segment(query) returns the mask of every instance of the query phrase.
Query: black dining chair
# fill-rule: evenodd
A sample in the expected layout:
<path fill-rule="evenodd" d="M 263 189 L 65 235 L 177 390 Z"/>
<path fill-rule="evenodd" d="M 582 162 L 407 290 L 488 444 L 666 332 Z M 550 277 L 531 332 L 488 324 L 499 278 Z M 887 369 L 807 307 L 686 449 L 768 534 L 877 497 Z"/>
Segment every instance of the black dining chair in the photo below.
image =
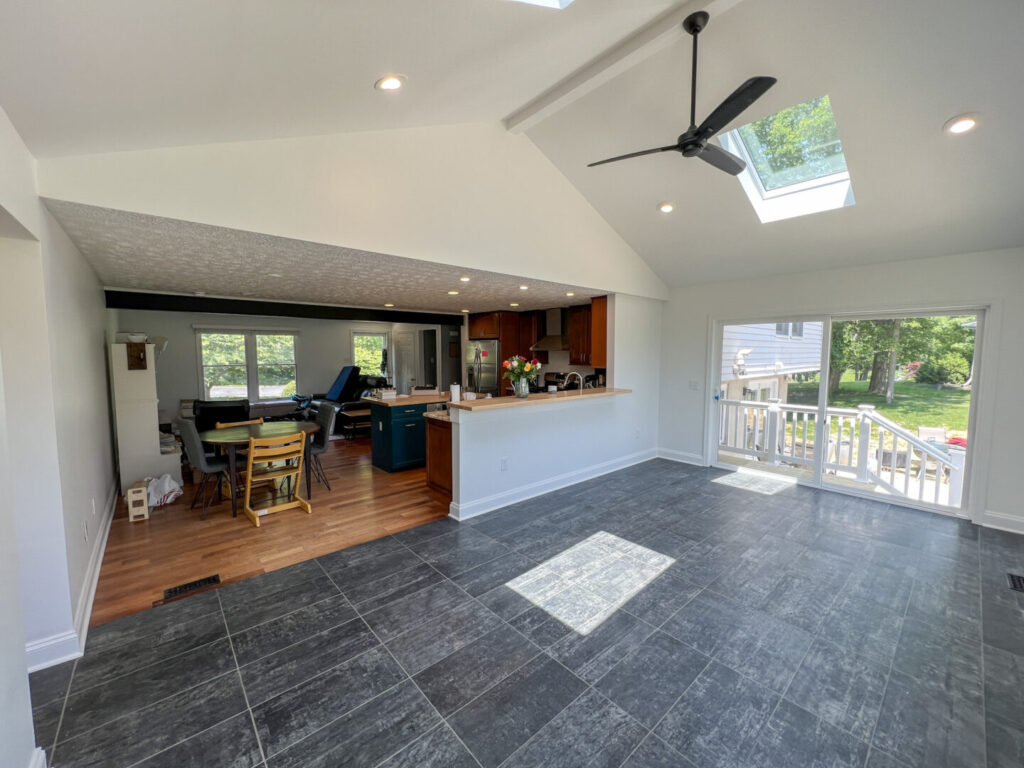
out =
<path fill-rule="evenodd" d="M 326 401 L 321 401 L 316 414 L 315 421 L 321 429 L 313 435 L 308 451 L 308 456 L 314 476 L 330 490 L 330 485 L 319 457 L 327 451 L 337 415 L 337 407 Z"/>
<path fill-rule="evenodd" d="M 205 519 L 207 511 L 212 500 L 212 493 L 207 497 L 205 491 L 207 483 L 210 478 L 214 479 L 216 487 L 218 503 L 221 499 L 221 478 L 228 479 L 228 458 L 224 456 L 211 456 L 206 454 L 199 436 L 199 432 L 194 421 L 187 419 L 181 419 L 177 422 L 186 456 L 190 465 L 202 471 L 202 477 L 198 488 L 193 498 L 190 509 L 194 508 L 198 499 L 202 496 L 203 502 L 201 519 Z"/>

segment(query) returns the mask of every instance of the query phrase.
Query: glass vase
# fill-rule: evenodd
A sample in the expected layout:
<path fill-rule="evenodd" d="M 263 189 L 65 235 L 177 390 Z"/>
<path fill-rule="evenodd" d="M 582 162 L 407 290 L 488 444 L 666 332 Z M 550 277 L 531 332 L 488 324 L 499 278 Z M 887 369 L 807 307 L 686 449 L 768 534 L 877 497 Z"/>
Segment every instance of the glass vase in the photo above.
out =
<path fill-rule="evenodd" d="M 523 377 L 522 379 L 514 380 L 513 385 L 514 392 L 516 397 L 525 398 L 530 394 L 529 389 L 529 379 Z"/>

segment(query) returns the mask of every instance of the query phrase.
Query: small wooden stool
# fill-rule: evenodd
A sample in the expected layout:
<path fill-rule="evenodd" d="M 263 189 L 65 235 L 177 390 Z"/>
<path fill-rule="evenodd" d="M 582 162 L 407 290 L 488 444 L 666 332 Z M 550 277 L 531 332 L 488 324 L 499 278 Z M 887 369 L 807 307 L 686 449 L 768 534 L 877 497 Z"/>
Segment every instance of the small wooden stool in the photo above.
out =
<path fill-rule="evenodd" d="M 146 481 L 142 480 L 135 483 L 126 490 L 126 500 L 128 508 L 129 520 L 133 522 L 149 519 L 148 496 L 148 485 Z"/>

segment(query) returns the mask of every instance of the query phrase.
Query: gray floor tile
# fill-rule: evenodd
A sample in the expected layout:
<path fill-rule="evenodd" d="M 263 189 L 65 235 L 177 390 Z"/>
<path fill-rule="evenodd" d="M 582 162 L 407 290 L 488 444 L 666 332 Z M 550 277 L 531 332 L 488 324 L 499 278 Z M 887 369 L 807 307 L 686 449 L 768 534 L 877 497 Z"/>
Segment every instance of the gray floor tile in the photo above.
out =
<path fill-rule="evenodd" d="M 826 615 L 835 601 L 847 577 L 845 573 L 838 573 L 831 576 L 820 578 L 813 578 L 787 573 L 768 596 L 764 603 L 763 610 L 789 624 L 812 634 L 818 632 Z"/>
<path fill-rule="evenodd" d="M 503 624 L 415 675 L 414 679 L 418 686 L 444 717 L 449 715 L 528 662 L 539 653 L 539 649 L 522 635 Z"/>
<path fill-rule="evenodd" d="M 1024 725 L 1019 721 L 1006 720 L 990 713 L 986 716 L 986 740 L 987 762 L 988 768 L 1018 768 L 1024 764 Z"/>
<path fill-rule="evenodd" d="M 893 663 L 893 668 L 929 686 L 960 697 L 979 705 L 983 702 L 983 674 L 980 642 L 969 643 L 962 640 L 959 636 L 945 628 L 909 618 L 905 619 L 900 641 Z"/>
<path fill-rule="evenodd" d="M 650 733 L 621 767 L 623 768 L 693 768 L 693 764 L 656 736 Z"/>
<path fill-rule="evenodd" d="M 377 610 L 362 615 L 370 626 L 385 642 L 403 633 L 424 622 L 472 600 L 466 593 L 451 582 L 446 581 L 431 586 L 395 601 Z"/>
<path fill-rule="evenodd" d="M 334 720 L 284 751 L 268 756 L 266 765 L 270 768 L 334 768 L 338 766 L 374 766 L 395 753 L 439 725 L 441 721 L 436 712 L 410 680 L 390 689 L 356 709 Z"/>
<path fill-rule="evenodd" d="M 887 753 L 894 755 L 914 768 L 974 768 L 985 763 L 985 723 L 981 708 L 957 697 L 923 684 L 895 670 L 891 674 L 872 744 Z"/>
<path fill-rule="evenodd" d="M 478 768 L 478 764 L 447 724 L 443 724 L 421 737 L 401 751 L 380 764 L 379 768 Z"/>
<path fill-rule="evenodd" d="M 868 751 L 868 745 L 846 732 L 821 721 L 799 707 L 783 700 L 759 735 L 747 761 L 752 766 L 799 766 L 803 768 L 862 768 Z"/>
<path fill-rule="evenodd" d="M 411 676 L 428 667 L 493 630 L 503 625 L 500 619 L 478 601 L 472 600 L 458 606 L 449 612 L 438 615 L 418 625 L 407 632 L 385 642 L 389 650 Z"/>
<path fill-rule="evenodd" d="M 881 705 L 888 675 L 888 667 L 877 664 L 818 637 L 809 651 L 786 692 L 786 698 L 830 724 L 846 730 L 862 740 L 869 739 L 874 728 Z"/>
<path fill-rule="evenodd" d="M 261 703 L 330 669 L 380 644 L 363 621 L 358 618 L 321 632 L 243 666 L 240 670 L 251 707 Z"/>
<path fill-rule="evenodd" d="M 57 731 L 64 705 L 64 699 L 55 699 L 40 707 L 33 708 L 32 712 L 35 741 L 36 745 L 48 751 L 55 741 L 57 735 Z"/>
<path fill-rule="evenodd" d="M 661 718 L 710 662 L 710 658 L 663 632 L 655 632 L 600 679 L 596 685 L 598 690 L 648 728 L 653 728 Z"/>
<path fill-rule="evenodd" d="M 510 625 L 540 647 L 546 649 L 574 630 L 567 626 L 540 607 L 533 607 L 509 620 Z"/>
<path fill-rule="evenodd" d="M 233 634 L 285 615 L 303 607 L 308 606 L 340 594 L 333 582 L 324 574 L 315 578 L 295 584 L 291 584 L 273 593 L 225 608 L 224 615 L 229 631 Z"/>
<path fill-rule="evenodd" d="M 363 613 L 375 610 L 401 598 L 444 580 L 444 576 L 427 563 L 421 561 L 407 569 L 370 581 L 361 582 L 357 585 L 349 587 L 345 592 L 346 597 Z"/>
<path fill-rule="evenodd" d="M 385 537 L 367 542 L 322 556 L 316 560 L 328 571 L 344 570 L 357 566 L 362 566 L 374 563 L 380 563 L 382 559 L 396 552 L 407 552 L 407 548 L 393 536 Z"/>
<path fill-rule="evenodd" d="M 243 666 L 333 627 L 349 622 L 356 616 L 356 612 L 342 595 L 332 597 L 244 631 L 232 636 L 232 642 L 238 663 Z"/>
<path fill-rule="evenodd" d="M 378 550 L 367 549 L 345 558 L 329 555 L 320 559 L 323 566 L 342 592 L 354 600 L 362 589 L 368 584 L 421 565 L 423 561 L 419 556 L 399 543 L 388 540 L 382 540 L 389 543 Z M 353 549 L 361 549 L 377 542 L 371 542 Z M 353 552 L 351 550 L 344 550 L 336 555 Z"/>
<path fill-rule="evenodd" d="M 219 590 L 211 590 L 168 603 L 162 606 L 90 628 L 87 640 L 86 653 L 92 654 L 151 635 L 159 634 L 198 617 L 212 613 L 220 613 L 221 605 L 218 596 Z"/>
<path fill-rule="evenodd" d="M 991 646 L 984 646 L 984 683 L 985 705 L 988 712 L 1011 722 L 1024 723 L 1024 658 Z"/>
<path fill-rule="evenodd" d="M 33 708 L 37 708 L 56 700 L 63 700 L 66 696 L 70 683 L 72 673 L 78 660 L 72 660 L 34 672 L 29 675 L 29 681 L 31 700 Z"/>
<path fill-rule="evenodd" d="M 453 578 L 454 582 L 458 584 L 470 594 L 476 597 L 481 595 L 514 579 L 531 570 L 536 566 L 535 562 L 518 553 L 513 552 L 501 556 L 475 568 L 464 572 Z"/>
<path fill-rule="evenodd" d="M 261 742 L 268 757 L 282 751 L 396 685 L 407 677 L 384 648 L 377 648 L 354 658 L 328 671 L 253 708 L 253 715 Z"/>
<path fill-rule="evenodd" d="M 235 670 L 235 665 L 228 639 L 223 639 L 160 663 L 155 664 L 77 693 L 72 679 L 72 690 L 68 698 L 59 735 L 61 741 L 150 705 L 162 699 Z"/>
<path fill-rule="evenodd" d="M 586 689 L 586 684 L 550 658 L 540 655 L 447 719 L 450 725 L 485 768 L 495 768 L 537 732 Z"/>
<path fill-rule="evenodd" d="M 94 728 L 68 740 L 63 734 L 52 756 L 55 765 L 65 768 L 127 766 L 153 755 L 212 727 L 226 718 L 245 712 L 246 705 L 237 673 L 232 672 L 141 709 L 134 710 L 108 726 Z"/>
<path fill-rule="evenodd" d="M 1024 656 L 1024 607 L 1013 597 L 1016 593 L 1005 594 L 1010 591 L 1001 585 L 995 589 L 986 589 L 983 595 L 982 612 L 983 639 L 985 643 L 1020 656 Z"/>
<path fill-rule="evenodd" d="M 624 711 L 591 689 L 563 710 L 502 765 L 506 768 L 617 768 L 646 735 L 646 730 L 629 717 Z"/>
<path fill-rule="evenodd" d="M 510 622 L 517 616 L 534 608 L 536 604 L 525 597 L 515 590 L 503 584 L 479 596 L 478 600 L 503 619 Z"/>
<path fill-rule="evenodd" d="M 655 630 L 651 626 L 620 610 L 588 634 L 583 635 L 573 631 L 547 649 L 550 655 L 589 683 L 595 683 L 624 657 L 640 645 Z"/>
<path fill-rule="evenodd" d="M 508 553 L 510 549 L 496 540 L 470 527 L 464 527 L 452 532 L 413 546 L 414 551 L 422 558 L 447 576 L 451 577 L 477 567 Z"/>
<path fill-rule="evenodd" d="M 918 619 L 954 630 L 968 640 L 977 641 L 981 633 L 981 588 L 978 582 L 968 585 L 957 583 L 939 583 L 917 580 L 907 608 L 907 617 Z"/>
<path fill-rule="evenodd" d="M 888 755 L 876 749 L 870 749 L 869 756 L 865 768 L 908 768 L 907 764 L 890 755 Z"/>
<path fill-rule="evenodd" d="M 309 581 L 323 579 L 324 575 L 323 571 L 315 560 L 310 560 L 240 581 L 228 584 L 217 590 L 226 612 L 254 601 L 273 600 L 275 595 Z"/>
<path fill-rule="evenodd" d="M 249 713 L 243 712 L 191 737 L 160 753 L 138 764 L 136 768 L 207 768 L 211 766 L 222 766 L 226 768 L 247 768 L 261 764 L 263 760 Z"/>
<path fill-rule="evenodd" d="M 897 648 L 902 627 L 902 616 L 881 604 L 842 593 L 833 604 L 822 625 L 821 635 L 850 652 L 859 654 L 885 666 L 890 664 Z"/>
<path fill-rule="evenodd" d="M 676 569 L 676 564 L 673 564 L 655 579 L 649 583 L 622 605 L 622 609 L 654 626 L 659 626 L 669 619 L 676 611 L 688 602 L 700 592 L 700 588 L 685 580 Z"/>
<path fill-rule="evenodd" d="M 878 603 L 901 615 L 905 612 L 914 584 L 913 576 L 904 571 L 879 565 L 869 564 L 854 571 L 846 583 L 843 590 L 844 595 Z"/>
<path fill-rule="evenodd" d="M 457 530 L 461 526 L 459 521 L 449 517 L 438 520 L 424 525 L 420 525 L 392 535 L 397 540 L 407 546 L 412 547 L 420 543 Z"/>
<path fill-rule="evenodd" d="M 713 662 L 694 682 L 654 730 L 656 735 L 695 764 L 715 768 L 733 768 L 742 764 L 743 759 L 753 747 L 758 735 L 770 717 L 780 699 L 777 694 L 725 667 Z"/>

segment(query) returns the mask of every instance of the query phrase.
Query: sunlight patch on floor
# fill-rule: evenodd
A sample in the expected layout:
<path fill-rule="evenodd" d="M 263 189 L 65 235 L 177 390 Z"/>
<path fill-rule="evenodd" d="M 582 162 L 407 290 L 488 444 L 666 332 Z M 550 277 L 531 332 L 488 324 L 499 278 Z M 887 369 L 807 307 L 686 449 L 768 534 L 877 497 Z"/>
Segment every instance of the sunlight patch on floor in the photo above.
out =
<path fill-rule="evenodd" d="M 602 530 L 505 584 L 579 634 L 587 635 L 628 602 L 673 563 L 674 559 Z"/>
<path fill-rule="evenodd" d="M 793 477 L 783 476 L 757 471 L 745 468 L 740 468 L 735 471 L 714 480 L 712 482 L 758 493 L 765 495 L 773 495 L 789 488 L 797 484 L 797 479 Z"/>

